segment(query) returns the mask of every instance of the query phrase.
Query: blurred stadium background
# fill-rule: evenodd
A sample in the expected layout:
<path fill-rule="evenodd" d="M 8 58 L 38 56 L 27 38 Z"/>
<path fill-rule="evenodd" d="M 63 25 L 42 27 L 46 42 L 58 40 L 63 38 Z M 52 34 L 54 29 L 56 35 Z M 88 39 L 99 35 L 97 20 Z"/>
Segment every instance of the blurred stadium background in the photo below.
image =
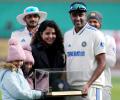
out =
<path fill-rule="evenodd" d="M 46 11 L 48 14 L 48 18 L 46 19 L 50 19 L 56 21 L 56 22 L 60 27 L 63 33 L 73 26 L 72 25 L 68 12 L 70 3 L 74 1 L 79 1 L 77 0 L 0 0 L 0 62 L 5 60 L 7 53 L 7 42 L 11 35 L 11 32 L 17 29 L 19 29 L 23 27 L 16 21 L 16 16 L 19 14 L 23 13 L 24 8 L 25 8 L 28 6 L 36 6 L 41 10 Z M 112 95 L 112 100 L 119 100 L 120 96 L 119 94 L 120 92 L 120 52 L 120 0 L 89 0 L 85 3 L 87 3 L 88 12 L 93 10 L 101 12 L 103 16 L 103 21 L 102 30 L 106 33 L 110 35 L 113 35 L 116 41 L 117 47 L 117 62 L 115 66 L 112 71 L 112 76 L 113 76 L 112 80 L 113 84 Z"/>

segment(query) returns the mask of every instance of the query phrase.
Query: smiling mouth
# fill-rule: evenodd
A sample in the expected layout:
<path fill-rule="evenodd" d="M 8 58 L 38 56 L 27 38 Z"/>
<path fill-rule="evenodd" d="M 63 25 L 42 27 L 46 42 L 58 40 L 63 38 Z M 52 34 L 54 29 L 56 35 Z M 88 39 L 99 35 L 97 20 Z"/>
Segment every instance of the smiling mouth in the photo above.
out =
<path fill-rule="evenodd" d="M 49 40 L 48 42 L 53 42 L 53 40 Z"/>
<path fill-rule="evenodd" d="M 48 40 L 49 44 L 50 43 L 54 42 L 54 40 Z"/>
<path fill-rule="evenodd" d="M 76 23 L 76 25 L 81 25 L 81 23 Z"/>

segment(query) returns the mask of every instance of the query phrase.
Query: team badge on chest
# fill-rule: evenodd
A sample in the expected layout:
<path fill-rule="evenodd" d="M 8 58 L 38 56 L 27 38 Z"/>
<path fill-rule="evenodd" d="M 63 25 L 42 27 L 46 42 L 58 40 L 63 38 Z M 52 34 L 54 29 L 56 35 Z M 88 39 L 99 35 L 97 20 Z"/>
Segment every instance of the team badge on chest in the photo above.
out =
<path fill-rule="evenodd" d="M 87 43 L 84 41 L 81 43 L 82 47 L 86 47 Z"/>

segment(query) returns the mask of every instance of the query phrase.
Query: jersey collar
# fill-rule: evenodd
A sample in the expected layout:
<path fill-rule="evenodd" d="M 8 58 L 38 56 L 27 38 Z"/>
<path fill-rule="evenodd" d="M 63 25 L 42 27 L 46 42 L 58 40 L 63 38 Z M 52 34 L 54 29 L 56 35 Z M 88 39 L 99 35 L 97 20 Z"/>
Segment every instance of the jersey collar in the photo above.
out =
<path fill-rule="evenodd" d="M 73 35 L 78 35 L 76 34 L 80 35 L 82 34 L 82 33 L 86 28 L 89 24 L 87 22 L 86 24 L 77 34 L 75 31 L 75 27 L 73 30 Z"/>

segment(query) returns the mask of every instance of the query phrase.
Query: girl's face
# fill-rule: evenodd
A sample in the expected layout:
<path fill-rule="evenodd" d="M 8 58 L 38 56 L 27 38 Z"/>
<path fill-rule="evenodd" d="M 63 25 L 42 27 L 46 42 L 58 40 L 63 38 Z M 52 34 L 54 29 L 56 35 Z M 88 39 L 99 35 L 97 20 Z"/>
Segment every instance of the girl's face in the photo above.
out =
<path fill-rule="evenodd" d="M 20 68 L 23 64 L 23 61 L 21 60 L 15 60 L 17 61 L 13 61 L 13 63 L 16 67 Z"/>
<path fill-rule="evenodd" d="M 24 63 L 26 68 L 31 69 L 33 64 L 30 62 L 26 62 Z"/>
<path fill-rule="evenodd" d="M 24 68 L 25 72 L 29 73 L 29 72 L 31 69 L 33 64 L 30 62 L 24 62 L 25 68 L 24 66 L 25 70 Z"/>
<path fill-rule="evenodd" d="M 49 44 L 49 45 L 53 44 L 56 38 L 56 34 L 55 29 L 51 27 L 47 27 L 42 34 L 41 37 L 45 43 Z"/>

